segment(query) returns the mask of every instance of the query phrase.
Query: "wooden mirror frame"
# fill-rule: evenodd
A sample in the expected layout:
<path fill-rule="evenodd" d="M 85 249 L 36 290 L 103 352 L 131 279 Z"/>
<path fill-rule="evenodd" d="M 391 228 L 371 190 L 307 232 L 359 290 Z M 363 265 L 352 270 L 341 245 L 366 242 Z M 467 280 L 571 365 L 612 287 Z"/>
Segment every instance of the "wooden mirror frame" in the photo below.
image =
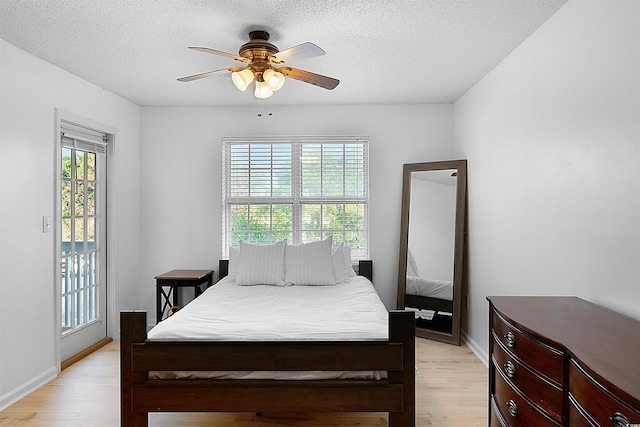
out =
<path fill-rule="evenodd" d="M 464 267 L 466 206 L 467 160 L 452 160 L 445 161 L 403 164 L 403 175 L 402 200 L 398 276 L 397 309 L 405 309 L 405 301 L 409 230 L 410 203 L 411 189 L 411 177 L 413 172 L 445 170 L 449 169 L 457 171 L 456 203 L 455 210 L 454 242 L 453 293 L 452 334 L 416 327 L 416 336 L 426 338 L 457 345 L 461 344 L 461 326 L 462 312 Z"/>

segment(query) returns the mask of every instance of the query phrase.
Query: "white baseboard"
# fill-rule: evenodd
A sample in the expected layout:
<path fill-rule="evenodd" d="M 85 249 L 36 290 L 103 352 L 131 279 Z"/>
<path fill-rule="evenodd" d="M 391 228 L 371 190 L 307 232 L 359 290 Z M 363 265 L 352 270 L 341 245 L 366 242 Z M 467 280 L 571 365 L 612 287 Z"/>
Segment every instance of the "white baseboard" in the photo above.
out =
<path fill-rule="evenodd" d="M 463 339 L 465 343 L 469 348 L 488 369 L 489 358 L 487 353 L 479 346 L 477 342 L 470 337 L 463 330 Z"/>
<path fill-rule="evenodd" d="M 58 373 L 58 369 L 52 367 L 36 377 L 33 378 L 29 381 L 5 394 L 0 397 L 0 412 L 43 386 L 57 377 Z"/>

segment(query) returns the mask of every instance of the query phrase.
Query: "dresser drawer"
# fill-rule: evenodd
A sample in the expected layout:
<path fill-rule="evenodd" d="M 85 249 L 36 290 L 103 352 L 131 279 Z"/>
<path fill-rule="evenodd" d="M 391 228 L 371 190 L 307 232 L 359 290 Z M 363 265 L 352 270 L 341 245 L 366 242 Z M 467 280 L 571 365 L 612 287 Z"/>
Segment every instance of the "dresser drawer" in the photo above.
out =
<path fill-rule="evenodd" d="M 493 350 L 493 363 L 496 370 L 501 371 L 503 375 L 509 379 L 509 381 L 534 403 L 558 421 L 562 421 L 563 395 L 562 390 L 557 386 L 538 376 L 523 365 L 498 343 L 494 343 Z"/>
<path fill-rule="evenodd" d="M 560 426 L 559 422 L 553 420 L 531 405 L 505 381 L 499 371 L 494 369 L 495 393 L 492 397 L 495 401 L 499 418 L 503 418 L 509 426 L 525 426 L 529 427 L 534 426 L 538 427 L 553 426 Z"/>
<path fill-rule="evenodd" d="M 572 427 L 597 427 L 593 421 L 588 420 L 589 416 L 585 413 L 583 408 L 576 402 L 574 398 L 570 394 L 569 399 L 569 425 Z"/>
<path fill-rule="evenodd" d="M 571 425 L 589 425 L 625 427 L 629 424 L 640 424 L 640 408 L 632 408 L 622 402 L 585 373 L 573 359 L 569 365 L 569 382 L 570 414 Z"/>
<path fill-rule="evenodd" d="M 563 382 L 563 352 L 536 340 L 512 325 L 505 320 L 497 313 L 493 311 L 493 333 L 495 340 L 499 342 L 519 359 L 535 370 L 553 381 L 556 385 L 560 386 Z"/>
<path fill-rule="evenodd" d="M 494 397 L 495 396 L 491 396 L 490 407 L 489 422 L 489 426 L 496 427 L 506 427 L 508 426 L 502 417 L 502 415 L 497 407 Z"/>

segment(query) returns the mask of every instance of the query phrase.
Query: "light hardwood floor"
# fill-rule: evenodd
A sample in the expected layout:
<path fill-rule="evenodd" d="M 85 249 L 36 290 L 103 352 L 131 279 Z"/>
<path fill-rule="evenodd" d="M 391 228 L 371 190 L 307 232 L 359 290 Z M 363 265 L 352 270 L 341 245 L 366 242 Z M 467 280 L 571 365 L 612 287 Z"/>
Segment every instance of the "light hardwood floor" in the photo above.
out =
<path fill-rule="evenodd" d="M 79 427 L 119 427 L 119 341 L 114 341 L 63 371 L 58 378 L 0 413 L 0 426 Z M 418 369 L 416 399 L 416 427 L 437 426 L 474 427 L 487 425 L 487 410 L 488 370 L 465 345 L 458 347 L 418 338 L 416 342 L 416 362 Z M 150 414 L 149 423 L 150 427 L 182 427 L 217 426 L 254 427 L 293 426 L 297 427 L 340 426 L 379 427 L 387 425 L 387 415 L 378 413 L 370 414 L 264 414 L 260 417 L 252 414 L 168 414 Z"/>

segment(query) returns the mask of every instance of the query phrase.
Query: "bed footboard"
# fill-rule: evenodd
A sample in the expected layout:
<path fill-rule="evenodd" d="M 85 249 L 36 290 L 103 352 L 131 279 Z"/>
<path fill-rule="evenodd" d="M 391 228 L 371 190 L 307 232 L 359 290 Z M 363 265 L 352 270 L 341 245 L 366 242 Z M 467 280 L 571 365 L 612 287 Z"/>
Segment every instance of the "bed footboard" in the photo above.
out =
<path fill-rule="evenodd" d="M 289 412 L 388 412 L 390 427 L 415 427 L 415 325 L 413 312 L 394 311 L 389 313 L 389 341 L 323 342 L 164 342 L 146 341 L 146 312 L 121 312 L 121 427 L 147 426 L 148 412 L 198 411 L 217 412 Z M 328 380 L 306 381 L 254 380 L 149 380 L 149 371 L 175 371 L 233 371 L 237 370 L 286 371 L 337 370 L 343 371 L 372 370 L 388 372 L 388 380 Z"/>

